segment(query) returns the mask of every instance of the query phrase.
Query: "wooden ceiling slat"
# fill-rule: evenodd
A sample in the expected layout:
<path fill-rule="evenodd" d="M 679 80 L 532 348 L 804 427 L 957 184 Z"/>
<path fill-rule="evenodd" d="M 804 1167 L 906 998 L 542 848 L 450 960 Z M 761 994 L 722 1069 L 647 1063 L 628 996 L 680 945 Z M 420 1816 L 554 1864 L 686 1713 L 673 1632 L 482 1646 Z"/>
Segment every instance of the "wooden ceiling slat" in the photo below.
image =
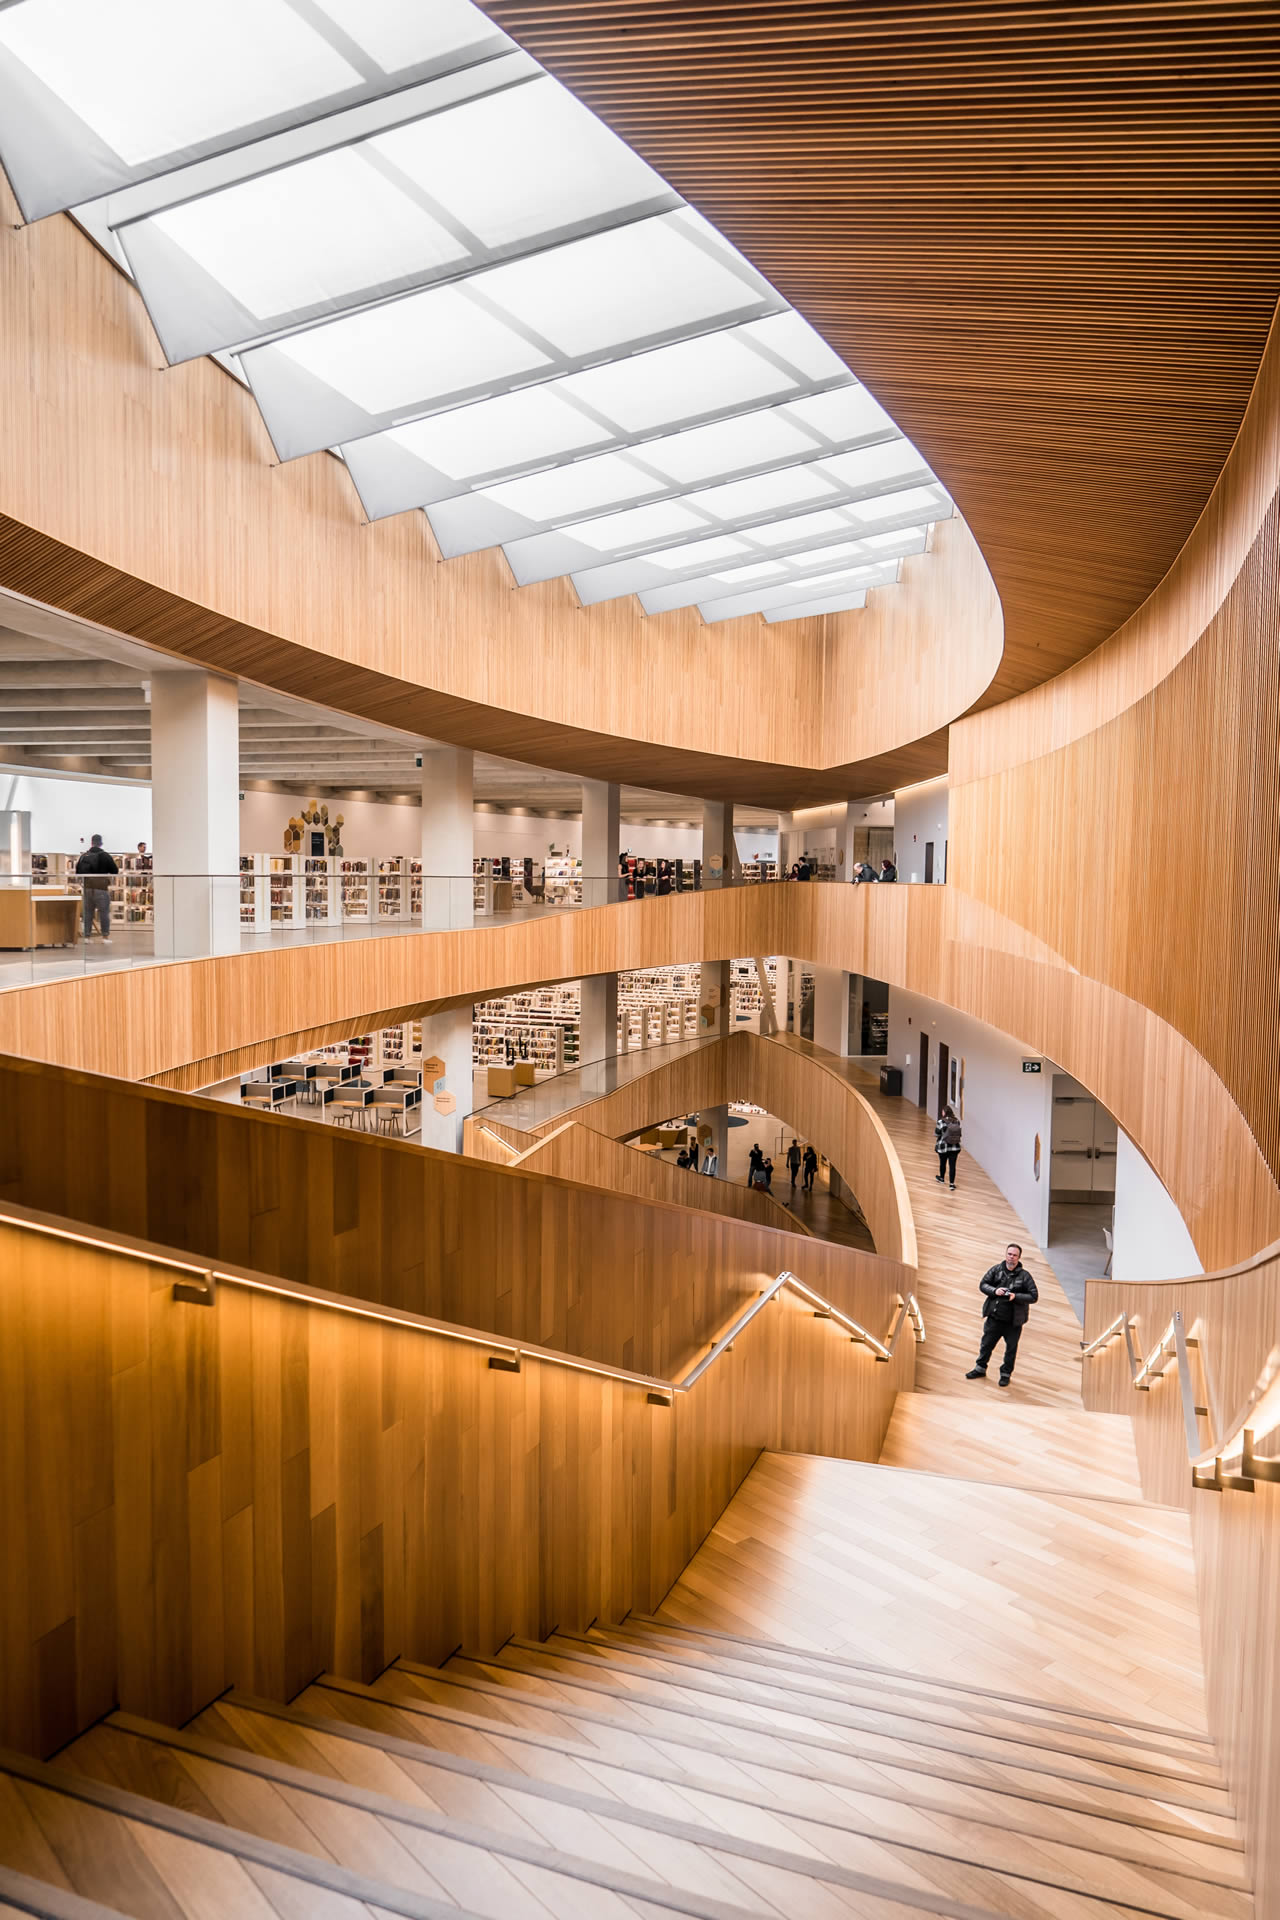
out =
<path fill-rule="evenodd" d="M 1005 606 L 1008 651 L 989 700 L 1057 673 L 1120 624 L 1163 575 L 1204 504 L 1238 428 L 1280 290 L 1280 5 L 1274 0 L 1128 0 L 1088 5 L 848 4 L 848 0 L 691 0 L 487 0 L 487 11 L 645 156 L 816 325 L 934 463 L 982 545 Z"/>

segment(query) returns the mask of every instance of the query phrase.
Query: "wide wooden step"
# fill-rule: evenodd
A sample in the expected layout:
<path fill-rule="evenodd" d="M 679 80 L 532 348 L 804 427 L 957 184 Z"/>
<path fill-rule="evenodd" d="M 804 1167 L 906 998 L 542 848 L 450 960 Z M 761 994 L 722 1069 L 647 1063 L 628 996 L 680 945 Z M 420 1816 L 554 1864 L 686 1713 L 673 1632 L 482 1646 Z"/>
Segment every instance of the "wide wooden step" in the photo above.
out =
<path fill-rule="evenodd" d="M 118 1920 L 119 1910 L 85 1898 L 67 1889 L 0 1865 L 0 1920 L 10 1920 L 10 1916 L 22 1916 L 24 1920 Z"/>
<path fill-rule="evenodd" d="M 932 1709 L 997 1715 L 1032 1727 L 1049 1725 L 1106 1737 L 1156 1742 L 1164 1750 L 1213 1759 L 1216 1751 L 1210 1735 L 1150 1721 L 1137 1721 L 1001 1691 L 985 1686 L 967 1685 L 921 1673 L 890 1669 L 815 1649 L 793 1647 L 631 1613 L 622 1625 L 606 1629 L 592 1627 L 584 1637 L 587 1644 L 647 1647 L 667 1657 L 715 1666 L 725 1662 L 730 1671 L 743 1667 L 811 1677 L 827 1685 L 874 1689 L 881 1705 L 908 1708 L 917 1703 L 928 1718 Z"/>
<path fill-rule="evenodd" d="M 548 1868 L 617 1893 L 633 1892 L 644 1878 L 723 1901 L 763 1915 L 817 1912 L 887 1915 L 904 1895 L 918 1910 L 953 1911 L 956 1900 L 1007 1920 L 1120 1920 L 1131 1909 L 1190 1920 L 1207 1913 L 1248 1920 L 1249 1896 L 1198 1883 L 1191 1898 L 1179 1892 L 1175 1876 L 1112 1865 L 1105 1888 L 1083 1886 L 1051 1870 L 1013 1874 L 974 1863 L 966 1852 L 934 1850 L 853 1832 L 845 1826 L 689 1789 L 649 1793 L 649 1804 L 521 1775 L 507 1767 L 386 1744 L 376 1753 L 309 1721 L 222 1706 L 201 1717 L 202 1730 L 178 1733 L 115 1715 L 68 1749 L 67 1764 L 301 1848 L 421 1892 L 424 1871 L 439 1876 L 439 1852 L 483 1848 L 486 1861 L 536 1863 L 539 1842 Z M 235 1740 L 208 1738 L 211 1721 Z M 466 1896 L 485 1911 L 478 1887 Z"/>
<path fill-rule="evenodd" d="M 823 1781 L 766 1767 L 738 1768 L 739 1778 L 721 1779 L 710 1768 L 701 1775 L 665 1761 L 624 1765 L 525 1734 L 476 1736 L 447 1718 L 418 1713 L 412 1739 L 305 1711 L 230 1697 L 201 1715 L 190 1730 L 404 1797 L 406 1779 L 414 1799 L 424 1787 L 439 1801 L 439 1785 L 426 1779 L 423 1762 L 476 1779 L 527 1787 L 550 1797 L 622 1812 L 637 1808 L 709 1829 L 761 1839 L 774 1828 L 788 1847 L 829 1852 L 834 1833 L 875 1845 L 875 1870 L 893 1879 L 901 1857 L 934 1875 L 950 1873 L 953 1863 L 978 1862 L 996 1884 L 981 1891 L 984 1902 L 1003 1912 L 1005 1896 L 1049 1886 L 1186 1917 L 1247 1913 L 1247 1888 L 1239 1855 L 1223 1849 L 1183 1846 L 1147 1834 L 1148 1852 L 1135 1854 L 1126 1831 L 1103 1828 L 1108 1847 L 1021 1833 L 1005 1824 L 1003 1802 L 952 1816 L 903 1802 L 858 1795 Z"/>
<path fill-rule="evenodd" d="M 607 1673 L 620 1685 L 642 1689 L 652 1684 L 672 1683 L 719 1698 L 740 1699 L 764 1705 L 831 1705 L 855 1709 L 859 1723 L 911 1738 L 917 1728 L 930 1736 L 973 1735 L 984 1749 L 993 1740 L 1009 1750 L 1024 1746 L 1136 1767 L 1177 1778 L 1220 1786 L 1223 1782 L 1211 1750 L 1199 1745 L 1190 1753 L 1155 1736 L 1126 1735 L 1070 1727 L 1049 1719 L 1035 1720 L 992 1704 L 984 1708 L 881 1694 L 868 1685 L 844 1685 L 819 1676 L 773 1669 L 765 1655 L 759 1661 L 679 1653 L 617 1633 L 593 1633 L 589 1639 L 555 1633 L 545 1643 L 511 1642 L 503 1655 L 522 1649 L 562 1657 L 566 1671 L 580 1674 Z"/>
<path fill-rule="evenodd" d="M 97 1905 L 89 1908 L 19 1906 L 19 1911 L 47 1911 L 70 1920 L 87 1920 L 101 1908 L 139 1920 L 263 1920 L 383 1920 L 390 1914 L 409 1920 L 462 1920 L 458 1902 L 401 1893 L 391 1885 L 175 1805 L 10 1752 L 0 1750 L 0 1866 Z M 477 1920 L 475 1908 L 461 1909 Z"/>
<path fill-rule="evenodd" d="M 1039 1779 L 1065 1779 L 1120 1788 L 1206 1811 L 1231 1813 L 1225 1789 L 1215 1781 L 1187 1779 L 1156 1768 L 1092 1759 L 1017 1742 L 936 1728 L 877 1724 L 878 1717 L 836 1704 L 800 1698 L 796 1705 L 764 1705 L 744 1697 L 716 1697 L 692 1685 L 654 1680 L 630 1688 L 606 1670 L 597 1673 L 538 1647 L 510 1644 L 492 1660 L 455 1656 L 446 1671 L 514 1688 L 550 1701 L 583 1703 L 625 1717 L 630 1725 L 668 1725 L 672 1716 L 714 1718 L 716 1723 L 819 1738 L 853 1748 L 871 1758 L 917 1761 L 939 1753 L 982 1770 L 994 1765 Z"/>
<path fill-rule="evenodd" d="M 1069 1839 L 1077 1836 L 1074 1824 L 1063 1831 L 1059 1822 L 1082 1823 L 1095 1835 L 1133 1827 L 1210 1851 L 1239 1849 L 1238 1833 L 1230 1816 L 1180 1807 L 1147 1796 L 1061 1779 L 1035 1780 L 1013 1768 L 991 1768 L 932 1754 L 924 1765 L 871 1760 L 840 1744 L 719 1723 L 709 1717 L 673 1716 L 660 1728 L 624 1726 L 616 1716 L 576 1702 L 568 1707 L 481 1680 L 401 1661 L 369 1687 L 328 1677 L 300 1695 L 298 1704 L 320 1715 L 335 1714 L 352 1722 L 413 1736 L 414 1723 L 423 1715 L 488 1734 L 530 1734 L 603 1759 L 661 1758 L 695 1773 L 712 1764 L 718 1776 L 750 1779 L 759 1767 L 829 1781 L 841 1790 L 980 1817 L 991 1809 L 993 1792 L 1009 1825 Z"/>

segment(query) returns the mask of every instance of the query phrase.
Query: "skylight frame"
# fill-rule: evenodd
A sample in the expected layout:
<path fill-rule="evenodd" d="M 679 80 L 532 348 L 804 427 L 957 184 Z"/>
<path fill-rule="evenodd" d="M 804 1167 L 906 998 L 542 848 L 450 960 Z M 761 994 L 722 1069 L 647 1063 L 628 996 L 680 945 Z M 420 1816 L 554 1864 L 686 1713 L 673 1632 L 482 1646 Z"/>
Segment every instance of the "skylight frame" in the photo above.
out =
<path fill-rule="evenodd" d="M 648 590 L 679 585 L 711 570 L 695 556 L 686 570 L 658 567 L 642 553 L 627 559 L 572 571 L 569 576 L 581 604 L 587 606 L 635 594 L 643 597 Z M 752 543 L 761 529 L 738 530 L 734 536 L 742 541 L 741 564 L 774 558 L 783 559 L 826 546 L 842 535 L 830 531 L 798 533 L 795 539 L 772 546 Z M 858 528 L 849 525 L 849 538 L 867 539 L 876 534 L 927 532 L 935 523 L 951 518 L 956 511 L 948 496 L 943 505 L 923 513 L 906 514 Z M 694 542 L 670 542 L 660 551 L 669 551 Z M 799 522 L 808 516 L 802 513 L 789 517 Z"/>
<path fill-rule="evenodd" d="M 851 529 L 849 538 L 864 538 L 876 532 L 897 530 L 900 525 L 917 526 L 948 515 L 941 508 L 946 496 L 930 472 L 928 479 L 887 489 L 884 485 L 837 489 L 822 497 L 798 503 L 789 511 L 774 509 L 744 514 L 729 520 L 706 520 L 679 539 L 626 540 L 615 550 L 598 551 L 574 535 L 585 522 L 581 520 L 556 531 L 501 543 L 517 585 L 531 585 L 568 572 L 573 578 L 615 564 L 643 559 L 646 552 L 665 551 L 726 534 L 749 534 L 753 528 L 780 525 L 815 513 L 836 512 L 879 498 L 892 498 L 896 493 L 933 487 L 941 497 L 936 504 L 916 506 Z M 698 493 L 713 490 L 703 489 L 670 496 L 696 513 L 706 511 L 698 507 Z M 599 515 L 597 524 L 620 515 Z M 826 539 L 843 538 L 844 534 L 829 534 Z M 820 460 L 805 464 L 820 468 Z"/>
<path fill-rule="evenodd" d="M 407 67 L 388 71 L 365 55 L 369 71 L 363 81 L 197 142 L 131 165 L 124 160 L 2 43 L 0 47 L 0 158 L 27 223 L 158 178 L 195 163 L 394 94 L 406 88 L 481 65 L 514 50 L 514 42 L 476 9 L 477 35 L 457 47 Z M 338 50 L 349 60 L 351 44 L 336 24 L 309 12 L 297 16 L 330 44 L 345 42 Z M 34 4 L 39 0 L 10 0 L 0 14 Z"/>
<path fill-rule="evenodd" d="M 665 499 L 688 498 L 691 502 L 724 486 L 809 467 L 821 470 L 823 461 L 883 446 L 910 445 L 898 430 L 881 430 L 857 439 L 823 443 L 815 428 L 802 428 L 810 437 L 808 447 L 734 466 L 705 476 L 695 485 L 656 476 L 656 484 L 641 491 L 642 472 L 660 467 L 659 449 L 680 438 L 687 429 L 610 449 L 598 447 L 574 460 L 560 461 L 534 471 L 556 471 L 570 465 L 589 469 L 595 462 L 621 454 L 632 456 L 637 466 L 636 506 Z M 492 489 L 473 486 L 428 505 L 428 518 L 444 558 L 555 532 L 571 532 L 575 522 L 598 518 L 605 508 L 564 511 L 533 522 L 493 497 Z M 746 418 L 769 416 L 787 420 L 789 401 L 756 410 Z M 903 485 L 915 483 L 917 477 L 934 478 L 924 463 L 908 470 Z M 809 506 L 837 505 L 835 495 L 815 497 Z M 632 502 L 619 498 L 615 510 L 622 511 Z"/>
<path fill-rule="evenodd" d="M 592 235 L 681 210 L 685 201 L 653 172 L 650 191 L 589 214 L 552 222 L 522 237 L 489 244 L 467 229 L 443 199 L 406 177 L 394 178 L 373 146 L 381 139 L 491 101 L 502 95 L 538 87 L 554 98 L 566 92 L 525 54 L 514 52 L 323 121 L 320 125 L 240 148 L 105 201 L 105 220 L 138 287 L 170 365 L 220 351 L 239 351 L 287 337 L 316 324 L 434 286 L 451 283 Z M 451 259 L 368 280 L 341 293 L 270 310 L 253 310 L 162 227 L 166 217 L 311 167 L 346 151 L 371 170 L 370 191 L 390 192 L 452 238 L 461 252 Z M 617 138 L 600 123 L 607 144 Z"/>
<path fill-rule="evenodd" d="M 379 302 L 370 302 L 338 317 L 293 330 L 290 336 L 245 350 L 237 356 L 281 461 L 305 456 L 521 387 L 602 367 L 658 347 L 720 332 L 790 312 L 786 302 L 728 243 L 711 234 L 686 205 L 677 210 L 638 219 L 489 268 Z M 745 298 L 739 305 L 632 336 L 575 355 L 560 350 L 499 306 L 489 283 L 503 273 L 571 246 L 586 246 L 632 227 L 681 221 L 680 233 L 738 280 Z M 288 357 L 285 348 L 319 330 L 349 327 L 411 300 L 423 300 L 450 288 L 495 311 L 513 335 L 539 347 L 545 364 L 504 377 L 494 377 L 450 390 L 407 394 L 393 407 L 374 412 L 313 376 Z"/>
<path fill-rule="evenodd" d="M 751 582 L 736 583 L 734 575 L 762 564 L 760 552 L 750 552 L 718 569 L 679 579 L 664 588 L 638 589 L 637 596 L 646 615 L 656 615 L 708 602 L 741 590 L 749 590 Z M 833 563 L 811 557 L 828 550 L 831 543 L 824 538 L 822 544 L 769 558 L 782 570 L 783 577 L 762 584 L 791 585 L 797 592 L 806 590 L 810 580 L 831 573 Z M 880 565 L 903 560 L 927 551 L 928 528 L 903 531 L 901 546 L 880 555 L 870 551 L 840 565 Z"/>

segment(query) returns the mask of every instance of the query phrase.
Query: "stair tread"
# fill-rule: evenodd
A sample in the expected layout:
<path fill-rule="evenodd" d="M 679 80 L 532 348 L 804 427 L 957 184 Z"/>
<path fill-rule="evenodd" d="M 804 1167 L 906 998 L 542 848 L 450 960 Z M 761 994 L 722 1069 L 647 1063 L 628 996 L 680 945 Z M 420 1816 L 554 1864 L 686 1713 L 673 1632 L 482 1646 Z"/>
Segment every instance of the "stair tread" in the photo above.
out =
<path fill-rule="evenodd" d="M 821 1738 L 884 1758 L 946 1753 L 972 1764 L 1011 1766 L 1029 1774 L 1116 1786 L 1203 1810 L 1231 1812 L 1224 1788 L 1112 1762 L 1043 1753 L 1022 1745 L 1014 1755 L 1012 1742 L 986 1741 L 940 1729 L 910 1734 L 877 1730 L 867 1724 L 868 1718 L 832 1706 L 766 1707 L 740 1699 L 718 1699 L 712 1708 L 709 1695 L 653 1684 L 643 1690 L 611 1686 L 604 1676 L 581 1676 L 553 1671 L 551 1661 L 535 1666 L 526 1650 L 506 1648 L 493 1661 L 454 1655 L 446 1672 L 474 1677 L 563 1702 L 586 1696 L 635 1725 L 653 1724 L 656 1716 L 713 1716 L 719 1724 L 805 1734 L 818 1733 Z"/>
<path fill-rule="evenodd" d="M 25 1920 L 80 1920 L 118 1920 L 119 1910 L 88 1899 L 67 1888 L 16 1870 L 0 1865 L 0 1915 L 6 1920 L 11 1916 L 22 1916 Z"/>
<path fill-rule="evenodd" d="M 1243 1919 L 1251 1905 L 1246 1895 L 1197 1885 L 1192 1898 L 1178 1892 L 1174 1875 L 1107 1864 L 1108 1887 L 1093 1887 L 1061 1865 L 1018 1873 L 973 1863 L 967 1856 L 861 1833 L 757 1803 L 745 1805 L 690 1788 L 649 1797 L 662 1804 L 638 1805 L 600 1791 L 536 1781 L 507 1767 L 424 1752 L 402 1760 L 404 1786 L 396 1792 L 318 1773 L 315 1750 L 326 1731 L 305 1719 L 276 1722 L 275 1733 L 292 1726 L 301 1737 L 291 1758 L 256 1753 L 199 1732 L 176 1733 L 117 1715 L 67 1750 L 70 1765 L 87 1749 L 132 1784 L 178 1796 L 193 1789 L 216 1797 L 217 1817 L 255 1818 L 255 1831 L 280 1817 L 265 1792 L 286 1801 L 345 1863 L 358 1870 L 368 1864 L 396 1885 L 410 1866 L 419 1891 L 418 1850 L 398 1843 L 420 1831 L 451 1844 L 465 1827 L 490 1851 L 503 1856 L 515 1846 L 527 1858 L 528 1834 L 556 1866 L 560 1847 L 581 1850 L 574 1876 L 585 1878 L 584 1859 L 603 1871 L 661 1873 L 660 1860 L 702 1880 L 702 1891 L 769 1910 L 783 1880 L 792 1888 L 787 1912 L 817 1884 L 846 1911 L 862 1911 L 862 1900 L 907 1892 L 927 1899 L 963 1897 L 980 1908 L 1018 1920 L 1028 1913 L 1102 1920 L 1130 1907 L 1191 1920 L 1208 1911 Z M 150 1750 L 171 1756 L 174 1764 L 161 1782 Z M 259 1787 L 250 1807 L 236 1786 L 237 1776 Z M 208 1714 L 226 1731 L 228 1715 Z M 333 1805 L 342 1807 L 337 1838 Z"/>
<path fill-rule="evenodd" d="M 779 1641 L 749 1638 L 724 1630 L 633 1612 L 626 1617 L 625 1628 L 675 1641 L 726 1643 L 752 1654 L 777 1655 L 819 1667 L 885 1679 L 901 1686 L 949 1698 L 957 1696 L 989 1703 L 1001 1703 L 1042 1713 L 1051 1713 L 1100 1725 L 1117 1732 L 1134 1732 L 1173 1738 L 1182 1743 L 1194 1743 L 1214 1752 L 1213 1737 L 1187 1728 L 1117 1716 L 1092 1713 L 1083 1708 L 973 1685 L 939 1676 L 916 1674 L 902 1669 L 852 1660 L 849 1656 L 820 1649 L 791 1646 Z"/>
<path fill-rule="evenodd" d="M 705 1645 L 695 1637 L 686 1643 L 680 1636 L 630 1616 L 623 1624 L 607 1627 L 593 1626 L 583 1635 L 558 1630 L 547 1638 L 550 1646 L 565 1640 L 581 1648 L 640 1654 L 696 1670 L 767 1675 L 774 1682 L 841 1690 L 834 1697 L 847 1697 L 843 1690 L 866 1696 L 884 1710 L 949 1723 L 990 1722 L 1114 1742 L 1118 1747 L 1169 1746 L 1182 1758 L 1216 1764 L 1216 1749 L 1206 1736 L 1161 1728 L 1144 1729 L 1079 1713 L 1074 1707 L 1008 1699 L 1001 1695 L 936 1686 L 926 1676 L 822 1664 L 822 1655 L 810 1656 L 803 1650 L 729 1640 L 723 1645 Z"/>
<path fill-rule="evenodd" d="M 432 1669 L 399 1662 L 369 1687 L 327 1676 L 319 1689 L 343 1699 L 386 1704 L 391 1709 L 437 1708 L 486 1728 L 541 1730 L 575 1741 L 593 1754 L 662 1751 L 713 1754 L 723 1762 L 771 1764 L 781 1759 L 801 1773 L 820 1776 L 862 1791 L 887 1793 L 894 1798 L 920 1793 L 923 1780 L 932 1792 L 983 1793 L 995 1787 L 1014 1805 L 1083 1813 L 1116 1823 L 1137 1822 L 1155 1831 L 1187 1836 L 1201 1843 L 1238 1847 L 1234 1824 L 1228 1817 L 1110 1788 L 1062 1779 L 1031 1780 L 1012 1769 L 959 1763 L 934 1754 L 923 1762 L 870 1760 L 853 1749 L 812 1737 L 791 1737 L 718 1723 L 711 1716 L 673 1717 L 670 1728 L 621 1726 L 615 1717 L 584 1704 L 565 1706 Z"/>
<path fill-rule="evenodd" d="M 183 1920 L 222 1911 L 243 1920 L 264 1920 L 304 1913 L 321 1920 L 357 1920 L 389 1913 L 411 1920 L 460 1920 L 458 1904 L 403 1894 L 396 1888 L 191 1812 L 26 1756 L 0 1751 L 0 1864 L 31 1874 L 33 1857 L 42 1861 L 35 1875 L 61 1885 L 137 1920 Z"/>
<path fill-rule="evenodd" d="M 603 1797 L 607 1806 L 664 1808 L 701 1822 L 754 1820 L 762 1807 L 786 1828 L 794 1821 L 802 1838 L 809 1837 L 808 1823 L 845 1830 L 890 1846 L 955 1860 L 968 1859 L 978 1826 L 983 1867 L 998 1875 L 1038 1880 L 1187 1915 L 1239 1912 L 1247 1888 L 1235 1854 L 1213 1849 L 1181 1849 L 1167 1841 L 1152 1844 L 1146 1858 L 1089 1846 L 1082 1841 L 1009 1831 L 991 1805 L 975 1813 L 949 1814 L 865 1797 L 813 1779 L 798 1779 L 762 1765 L 740 1782 L 680 1773 L 675 1767 L 639 1766 L 532 1744 L 529 1738 L 489 1735 L 483 1744 L 465 1740 L 453 1747 L 364 1728 L 298 1706 L 282 1707 L 232 1696 L 202 1714 L 195 1726 L 215 1736 L 230 1723 L 237 1738 L 252 1739 L 253 1750 L 286 1752 L 289 1734 L 295 1735 L 292 1758 L 314 1751 L 313 1734 L 330 1750 L 335 1743 L 358 1741 L 373 1752 L 354 1764 L 368 1784 L 383 1776 L 384 1756 L 400 1756 L 387 1780 L 393 1792 L 404 1791 L 399 1759 L 425 1760 L 467 1771 L 480 1767 L 520 1784 L 538 1780 L 542 1792 Z M 352 1777 L 348 1760 L 339 1768 L 344 1778 Z M 1182 1882 L 1195 1883 L 1190 1895 L 1183 1892 Z"/>
<path fill-rule="evenodd" d="M 978 1716 L 961 1708 L 916 1714 L 899 1710 L 896 1700 L 856 1700 L 805 1675 L 784 1676 L 761 1663 L 750 1673 L 708 1668 L 666 1658 L 661 1652 L 635 1648 L 615 1638 L 584 1640 L 555 1633 L 544 1644 L 518 1639 L 507 1644 L 504 1655 L 517 1650 L 564 1658 L 585 1676 L 593 1670 L 613 1676 L 616 1683 L 626 1684 L 633 1674 L 638 1682 L 669 1683 L 721 1697 L 782 1704 L 787 1700 L 821 1702 L 871 1716 L 883 1731 L 907 1730 L 916 1725 L 975 1735 L 979 1740 L 1029 1746 L 1141 1767 L 1146 1771 L 1221 1786 L 1221 1773 L 1199 1753 L 1194 1757 L 1163 1754 L 1153 1740 L 1113 1741 L 1049 1723 L 1032 1724 L 1019 1719 L 1000 1725 L 979 1725 Z"/>

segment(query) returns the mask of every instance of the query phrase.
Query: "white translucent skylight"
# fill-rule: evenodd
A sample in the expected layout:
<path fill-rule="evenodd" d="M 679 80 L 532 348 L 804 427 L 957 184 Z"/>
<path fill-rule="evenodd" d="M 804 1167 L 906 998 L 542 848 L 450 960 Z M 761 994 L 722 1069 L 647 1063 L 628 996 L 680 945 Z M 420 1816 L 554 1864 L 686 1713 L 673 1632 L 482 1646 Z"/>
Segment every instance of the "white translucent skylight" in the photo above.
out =
<path fill-rule="evenodd" d="M 212 352 L 245 375 L 282 461 L 337 449 L 370 519 L 424 508 L 444 559 L 501 545 L 518 586 L 568 574 L 585 606 L 634 592 L 651 614 L 697 605 L 708 620 L 858 606 L 869 584 L 886 585 L 952 505 L 916 449 L 833 349 L 696 210 L 468 0 L 224 0 L 214 13 L 154 0 L 0 0 L 0 154 L 27 218 L 69 207 L 135 278 L 170 362 Z"/>

